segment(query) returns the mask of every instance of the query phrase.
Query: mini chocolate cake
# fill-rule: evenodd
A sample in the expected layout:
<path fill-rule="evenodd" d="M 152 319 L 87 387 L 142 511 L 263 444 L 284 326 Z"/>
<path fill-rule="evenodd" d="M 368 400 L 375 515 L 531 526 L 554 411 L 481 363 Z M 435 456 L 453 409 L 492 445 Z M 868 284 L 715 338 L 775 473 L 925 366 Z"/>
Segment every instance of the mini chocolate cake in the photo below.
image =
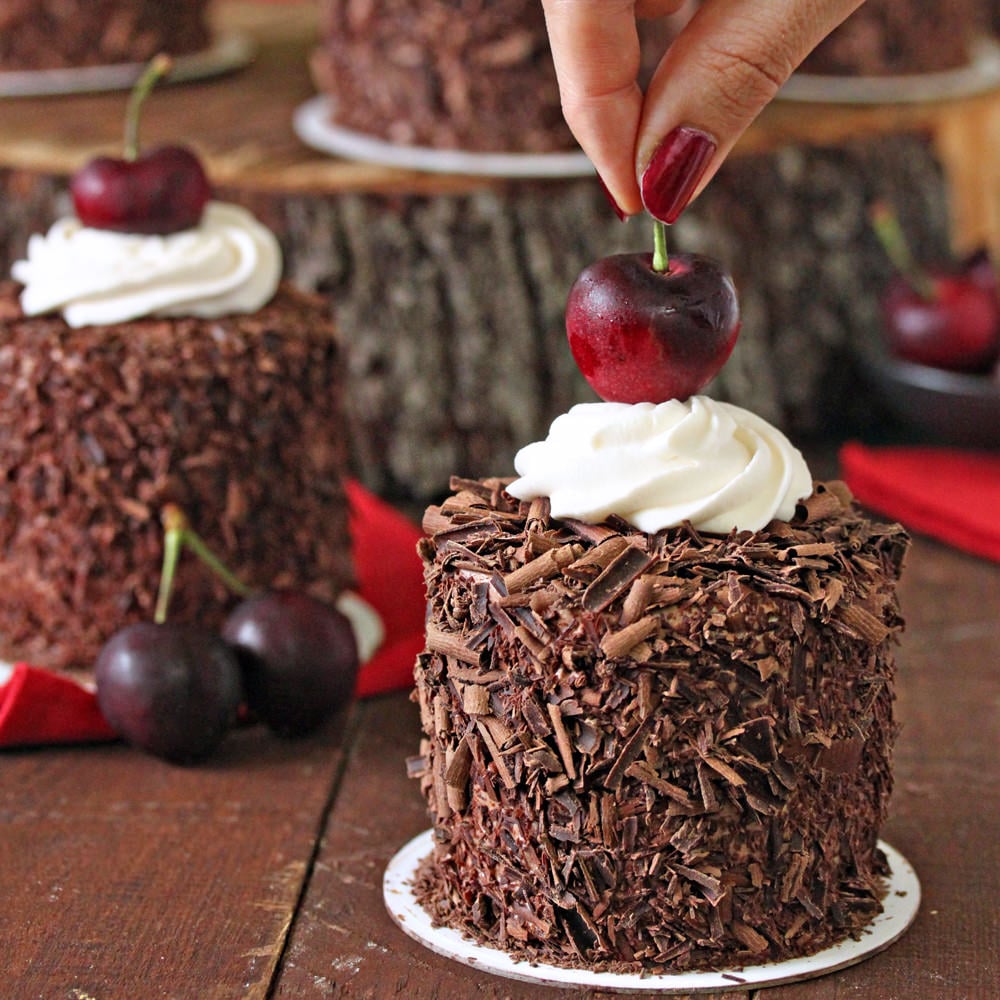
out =
<path fill-rule="evenodd" d="M 206 14 L 210 0 L 173 0 L 169 4 L 158 0 L 0 0 L 0 71 L 60 69 L 147 61 L 159 52 L 182 55 L 204 50 L 210 44 L 211 36 Z"/>
<path fill-rule="evenodd" d="M 949 70 L 969 64 L 972 45 L 981 17 L 981 0 L 867 0 L 864 4 L 826 38 L 803 62 L 801 71 L 822 75 L 880 76 L 917 74 Z"/>
<path fill-rule="evenodd" d="M 167 501 L 177 502 L 206 541 L 248 584 L 304 587 L 327 597 L 337 594 L 352 579 L 343 477 L 346 456 L 341 391 L 342 360 L 326 303 L 286 285 L 258 312 L 215 319 L 149 319 L 72 329 L 59 316 L 23 317 L 15 283 L 0 285 L 0 610 L 0 661 L 20 659 L 55 668 L 89 668 L 103 642 L 126 622 L 152 618 L 162 559 L 160 512 Z M 227 608 L 227 593 L 190 553 L 181 559 L 170 617 L 218 624 Z"/>
<path fill-rule="evenodd" d="M 558 88 L 541 6 L 536 0 L 508 0 L 476 5 L 450 0 L 374 0 L 361 4 L 335 0 L 325 0 L 321 6 L 321 42 L 311 61 L 317 89 L 333 97 L 333 123 L 398 144 L 477 151 L 546 152 L 576 148 L 562 116 Z"/>
<path fill-rule="evenodd" d="M 616 517 L 595 525 L 551 519 L 547 498 L 520 503 L 503 490 L 507 480 L 454 481 L 455 494 L 426 513 L 422 548 L 429 600 L 426 647 L 415 668 L 424 739 L 411 770 L 420 777 L 434 823 L 435 848 L 418 875 L 417 896 L 435 919 L 527 960 L 617 970 L 675 971 L 739 966 L 809 954 L 861 930 L 880 910 L 886 861 L 876 845 L 892 784 L 894 641 L 902 624 L 894 591 L 909 540 L 901 527 L 871 523 L 859 513 L 842 483 L 818 485 L 790 522 L 774 521 L 763 530 L 708 537 L 687 526 L 643 534 Z"/>

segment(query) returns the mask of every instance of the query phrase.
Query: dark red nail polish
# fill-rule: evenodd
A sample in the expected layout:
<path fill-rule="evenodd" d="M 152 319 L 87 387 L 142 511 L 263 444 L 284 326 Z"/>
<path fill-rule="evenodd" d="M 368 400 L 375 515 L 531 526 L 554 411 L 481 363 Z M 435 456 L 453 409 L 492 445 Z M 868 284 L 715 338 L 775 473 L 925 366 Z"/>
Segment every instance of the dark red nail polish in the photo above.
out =
<path fill-rule="evenodd" d="M 606 198 L 619 220 L 623 222 L 627 219 L 626 213 L 620 207 L 601 177 L 598 175 L 598 182 Z"/>
<path fill-rule="evenodd" d="M 643 203 L 647 211 L 658 220 L 670 224 L 675 222 L 689 202 L 717 147 L 715 140 L 705 132 L 688 126 L 678 126 L 659 143 L 642 175 L 640 184 Z"/>

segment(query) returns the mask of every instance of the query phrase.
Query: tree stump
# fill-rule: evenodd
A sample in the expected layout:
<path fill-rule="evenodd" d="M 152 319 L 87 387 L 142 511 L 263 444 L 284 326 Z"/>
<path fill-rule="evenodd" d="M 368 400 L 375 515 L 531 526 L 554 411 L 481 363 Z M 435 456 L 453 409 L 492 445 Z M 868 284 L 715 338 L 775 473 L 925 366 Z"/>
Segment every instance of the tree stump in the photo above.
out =
<path fill-rule="evenodd" d="M 595 398 L 576 370 L 565 341 L 562 312 L 571 283 L 586 263 L 611 253 L 652 248 L 648 219 L 618 223 L 594 179 L 504 182 L 459 193 L 421 194 L 334 193 L 284 196 L 221 191 L 220 196 L 246 204 L 280 235 L 289 278 L 328 295 L 343 337 L 348 367 L 349 433 L 356 476 L 388 498 L 423 503 L 444 491 L 450 475 L 510 474 L 516 448 L 545 434 L 550 420 L 575 402 Z M 671 232 L 673 247 L 716 255 L 733 272 L 743 305 L 743 328 L 733 356 L 708 392 L 755 410 L 799 440 L 842 432 L 877 418 L 877 407 L 859 387 L 849 364 L 852 344 L 878 334 L 877 296 L 890 268 L 868 228 L 866 205 L 876 195 L 895 203 L 914 245 L 922 256 L 944 255 L 948 248 L 948 206 L 944 180 L 929 143 L 919 135 L 872 137 L 835 148 L 783 147 L 776 152 L 732 159 Z M 0 170 L 0 268 L 7 272 L 28 239 L 67 208 L 63 180 Z"/>

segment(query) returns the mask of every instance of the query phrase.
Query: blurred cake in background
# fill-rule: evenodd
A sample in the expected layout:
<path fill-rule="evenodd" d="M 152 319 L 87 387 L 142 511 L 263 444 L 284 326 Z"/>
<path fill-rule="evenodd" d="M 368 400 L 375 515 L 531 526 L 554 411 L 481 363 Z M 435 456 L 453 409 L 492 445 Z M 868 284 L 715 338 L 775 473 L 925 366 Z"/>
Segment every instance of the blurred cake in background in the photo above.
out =
<path fill-rule="evenodd" d="M 964 66 L 970 62 L 973 43 L 980 32 L 983 0 L 868 0 L 826 38 L 804 61 L 801 68 L 803 72 L 820 75 L 889 76 L 940 72 Z"/>
<path fill-rule="evenodd" d="M 364 0 L 322 0 L 320 7 L 320 42 L 310 61 L 317 90 L 331 98 L 330 124 L 399 145 L 484 152 L 547 153 L 576 149 L 576 143 L 563 119 L 557 82 L 541 5 L 535 0 L 498 0 L 489 4 L 471 4 L 457 0 Z M 640 23 L 645 77 L 658 60 L 679 25 L 690 15 L 693 4 L 688 2 L 677 16 Z"/>
<path fill-rule="evenodd" d="M 187 55 L 206 49 L 212 40 L 207 16 L 210 0 L 13 0 L 0 0 L 0 71 L 46 70 L 145 62 L 160 51 L 176 55 Z"/>
<path fill-rule="evenodd" d="M 485 151 L 546 152 L 571 149 L 575 144 L 561 114 L 558 89 L 547 39 L 542 6 L 535 0 L 503 0 L 471 10 L 469 4 L 448 0 L 371 0 L 362 4 L 345 0 L 323 0 L 321 7 L 321 41 L 312 58 L 312 71 L 318 89 L 333 98 L 332 116 L 334 124 L 397 144 Z"/>
<path fill-rule="evenodd" d="M 280 281 L 282 262 L 276 238 L 240 207 L 212 202 L 198 226 L 160 237 L 89 229 L 70 216 L 30 240 L 26 259 L 13 266 L 16 283 L 0 281 L 0 636 L 0 661 L 27 661 L 47 668 L 88 671 L 105 640 L 126 624 L 152 618 L 163 555 L 162 511 L 169 501 L 181 506 L 193 527 L 238 576 L 251 585 L 302 589 L 331 600 L 353 582 L 344 480 L 346 461 L 342 383 L 343 359 L 327 302 Z M 170 619 L 218 626 L 232 599 L 196 559 L 180 560 Z"/>

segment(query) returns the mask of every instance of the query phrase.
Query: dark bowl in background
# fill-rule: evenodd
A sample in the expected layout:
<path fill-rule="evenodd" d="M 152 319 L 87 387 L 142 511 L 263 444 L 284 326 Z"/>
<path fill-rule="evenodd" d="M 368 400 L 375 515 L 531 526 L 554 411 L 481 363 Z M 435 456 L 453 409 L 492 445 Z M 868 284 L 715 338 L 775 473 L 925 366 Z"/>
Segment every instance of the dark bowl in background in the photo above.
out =
<path fill-rule="evenodd" d="M 870 384 L 887 411 L 896 417 L 902 425 L 937 443 L 974 448 L 1000 448 L 1000 380 L 988 374 L 976 375 L 948 371 L 894 358 L 878 343 L 866 343 L 857 349 L 862 375 Z"/>

